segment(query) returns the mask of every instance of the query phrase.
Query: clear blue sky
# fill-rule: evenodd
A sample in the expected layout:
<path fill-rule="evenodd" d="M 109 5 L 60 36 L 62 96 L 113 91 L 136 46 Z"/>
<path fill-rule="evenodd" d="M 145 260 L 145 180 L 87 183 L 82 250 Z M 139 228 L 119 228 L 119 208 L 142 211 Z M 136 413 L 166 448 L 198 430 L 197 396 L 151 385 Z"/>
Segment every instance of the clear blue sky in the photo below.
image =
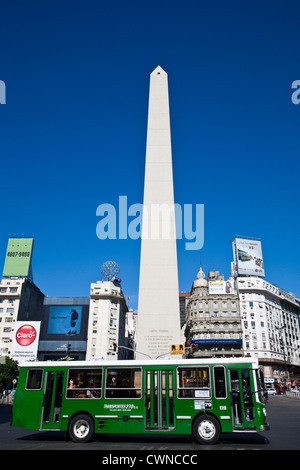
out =
<path fill-rule="evenodd" d="M 231 239 L 236 235 L 261 238 L 267 280 L 300 297 L 299 203 L 300 106 L 291 103 L 292 82 L 300 78 L 300 51 L 299 3 L 295 1 L 164 1 L 128 1 L 2 0 L 1 5 L 0 47 L 1 51 L 0 80 L 6 81 L 7 105 L 0 105 L 1 199 L 0 257 L 3 267 L 7 241 L 10 235 L 32 236 L 35 240 L 33 263 L 34 281 L 45 294 L 51 296 L 88 296 L 90 283 L 101 279 L 100 267 L 107 259 L 119 262 L 124 294 L 130 297 L 130 307 L 137 308 L 140 240 L 99 240 L 96 236 L 96 208 L 103 203 L 117 204 L 119 195 L 127 195 L 129 204 L 142 203 L 146 140 L 149 75 L 158 64 L 168 73 L 169 83 L 175 202 L 205 205 L 205 235 L 202 258 L 204 272 L 215 269 L 228 276 L 232 259 Z M 181 291 L 190 290 L 199 269 L 199 252 L 184 250 L 184 241 L 178 241 L 179 286 Z"/>

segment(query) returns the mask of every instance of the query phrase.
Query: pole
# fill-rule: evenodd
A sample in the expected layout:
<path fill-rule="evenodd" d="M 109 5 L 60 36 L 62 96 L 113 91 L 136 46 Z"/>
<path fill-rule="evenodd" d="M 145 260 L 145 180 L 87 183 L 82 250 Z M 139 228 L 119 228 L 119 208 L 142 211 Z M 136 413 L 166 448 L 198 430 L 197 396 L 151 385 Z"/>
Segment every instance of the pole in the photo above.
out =
<path fill-rule="evenodd" d="M 122 348 L 127 350 L 141 354 L 145 356 L 146 356 L 152 360 L 153 358 L 149 355 L 145 353 L 139 352 L 141 351 L 134 350 L 134 349 L 122 346 L 118 346 L 118 348 Z"/>

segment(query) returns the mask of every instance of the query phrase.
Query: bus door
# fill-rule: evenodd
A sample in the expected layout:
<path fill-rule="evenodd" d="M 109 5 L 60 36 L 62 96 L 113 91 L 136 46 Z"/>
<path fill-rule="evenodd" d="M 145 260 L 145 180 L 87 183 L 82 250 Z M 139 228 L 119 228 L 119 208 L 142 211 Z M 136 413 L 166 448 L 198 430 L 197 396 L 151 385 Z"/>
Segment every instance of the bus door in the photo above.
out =
<path fill-rule="evenodd" d="M 172 370 L 145 370 L 146 377 L 145 398 L 145 429 L 148 430 L 164 431 L 168 430 L 175 429 L 174 410 L 174 376 L 175 372 Z"/>
<path fill-rule="evenodd" d="M 63 391 L 64 371 L 47 371 L 45 378 L 43 400 L 41 415 L 41 429 L 59 429 L 60 427 Z"/>
<path fill-rule="evenodd" d="M 254 389 L 253 378 L 251 369 L 239 369 L 229 368 L 230 380 L 231 407 L 233 422 L 233 430 L 250 430 L 256 428 L 253 397 L 254 395 Z"/>

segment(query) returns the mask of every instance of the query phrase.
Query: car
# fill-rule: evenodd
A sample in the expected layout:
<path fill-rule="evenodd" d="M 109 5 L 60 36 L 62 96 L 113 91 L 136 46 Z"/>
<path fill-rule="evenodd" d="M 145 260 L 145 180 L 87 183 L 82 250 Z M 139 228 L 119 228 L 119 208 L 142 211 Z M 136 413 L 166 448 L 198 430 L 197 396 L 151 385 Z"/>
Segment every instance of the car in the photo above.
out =
<path fill-rule="evenodd" d="M 272 388 L 268 389 L 267 390 L 268 395 L 276 395 L 276 390 Z"/>

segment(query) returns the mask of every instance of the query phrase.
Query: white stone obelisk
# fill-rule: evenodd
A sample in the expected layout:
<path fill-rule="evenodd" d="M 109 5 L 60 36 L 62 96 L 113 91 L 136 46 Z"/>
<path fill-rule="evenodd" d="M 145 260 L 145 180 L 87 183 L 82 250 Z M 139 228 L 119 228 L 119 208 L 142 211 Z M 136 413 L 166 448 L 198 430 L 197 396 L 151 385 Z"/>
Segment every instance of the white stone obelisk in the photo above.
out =
<path fill-rule="evenodd" d="M 150 355 L 153 359 L 163 354 L 170 355 L 170 345 L 181 343 L 177 256 L 175 222 L 172 160 L 168 86 L 168 75 L 159 65 L 150 75 L 150 84 L 145 173 L 140 268 L 138 314 L 138 322 L 136 338 L 136 351 Z M 142 359 L 142 356 L 136 353 L 136 359 Z"/>

